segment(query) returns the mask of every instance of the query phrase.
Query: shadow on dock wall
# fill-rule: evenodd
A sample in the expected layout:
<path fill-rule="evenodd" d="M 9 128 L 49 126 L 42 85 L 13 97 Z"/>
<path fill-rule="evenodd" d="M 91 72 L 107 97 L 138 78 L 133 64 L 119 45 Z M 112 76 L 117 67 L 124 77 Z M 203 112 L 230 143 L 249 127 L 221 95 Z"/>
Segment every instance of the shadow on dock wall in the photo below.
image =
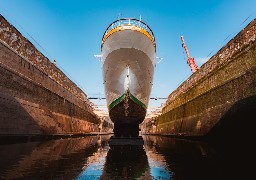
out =
<path fill-rule="evenodd" d="M 252 139 L 255 128 L 256 106 L 256 96 L 252 96 L 239 101 L 238 101 L 223 115 L 219 121 L 211 130 L 211 131 L 205 136 L 211 140 L 222 142 L 231 141 L 237 142 L 239 140 L 245 141 L 246 140 Z"/>
<path fill-rule="evenodd" d="M 53 111 L 54 109 L 47 107 L 47 103 L 45 106 L 41 106 L 40 104 L 34 103 L 8 95 L 0 93 L 0 135 L 31 135 L 42 134 L 47 135 L 54 134 L 77 133 L 88 133 L 93 131 L 97 131 L 98 125 L 85 121 L 87 120 L 80 119 L 68 114 L 57 113 Z M 64 106 L 63 109 L 69 109 L 69 106 Z"/>
<path fill-rule="evenodd" d="M 28 112 L 15 98 L 10 96 L 4 95 L 0 93 L 0 134 L 41 134 L 42 132 L 41 128 L 31 115 Z M 32 108 L 31 111 L 33 111 Z"/>
<path fill-rule="evenodd" d="M 220 120 L 211 130 L 206 136 L 207 141 L 215 150 L 218 154 L 218 158 L 220 161 L 219 165 L 221 169 L 220 173 L 226 176 L 221 175 L 223 179 L 250 179 L 255 174 L 255 170 L 251 164 L 255 163 L 254 159 L 255 155 L 254 145 L 255 139 L 255 128 L 256 106 L 256 96 L 252 96 L 237 102 L 224 114 Z"/>
<path fill-rule="evenodd" d="M 88 132 L 97 131 L 98 125 L 98 119 L 85 109 L 79 107 L 53 92 L 49 91 L 49 90 L 22 77 L 18 74 L 1 66 L 0 69 L 1 74 L 0 81 L 0 134 L 13 134 L 17 135 L 22 134 L 45 134 L 68 133 L 86 133 Z"/>

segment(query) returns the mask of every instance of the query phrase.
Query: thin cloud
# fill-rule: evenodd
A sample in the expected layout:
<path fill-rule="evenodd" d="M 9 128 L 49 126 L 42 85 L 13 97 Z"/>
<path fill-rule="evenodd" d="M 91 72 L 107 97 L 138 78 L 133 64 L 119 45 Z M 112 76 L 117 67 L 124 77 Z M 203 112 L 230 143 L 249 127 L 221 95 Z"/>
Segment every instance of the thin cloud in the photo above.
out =
<path fill-rule="evenodd" d="M 198 66 L 201 66 L 202 65 L 210 59 L 207 57 L 197 57 L 199 58 L 195 58 L 195 60 Z"/>

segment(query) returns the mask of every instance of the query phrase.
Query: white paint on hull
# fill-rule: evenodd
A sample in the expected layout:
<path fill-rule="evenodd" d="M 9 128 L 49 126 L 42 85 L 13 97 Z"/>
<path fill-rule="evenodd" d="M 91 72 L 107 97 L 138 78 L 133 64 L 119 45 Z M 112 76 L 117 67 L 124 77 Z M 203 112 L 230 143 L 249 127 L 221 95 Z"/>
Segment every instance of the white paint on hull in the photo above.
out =
<path fill-rule="evenodd" d="M 155 47 L 151 40 L 144 34 L 140 32 L 131 30 L 123 30 L 114 33 L 108 37 L 102 47 L 103 74 L 107 104 L 108 106 L 115 100 L 125 93 L 127 86 L 129 86 L 130 93 L 134 95 L 140 101 L 147 106 L 152 87 L 155 63 Z M 127 68 L 129 65 L 129 83 L 125 84 L 128 80 L 126 80 L 127 76 Z"/>

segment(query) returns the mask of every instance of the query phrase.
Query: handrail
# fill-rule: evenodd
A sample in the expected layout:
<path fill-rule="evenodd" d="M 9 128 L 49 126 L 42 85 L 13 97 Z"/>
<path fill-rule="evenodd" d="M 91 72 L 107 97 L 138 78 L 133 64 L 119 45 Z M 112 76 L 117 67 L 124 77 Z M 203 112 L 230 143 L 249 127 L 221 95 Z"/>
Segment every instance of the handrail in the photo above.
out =
<path fill-rule="evenodd" d="M 105 31 L 102 38 L 102 42 L 103 42 L 108 33 L 109 32 L 113 29 L 117 27 L 126 25 L 140 27 L 138 28 L 142 28 L 148 32 L 152 37 L 154 42 L 155 42 L 155 39 L 154 34 L 150 27 L 145 23 L 140 20 L 133 18 L 122 18 L 120 19 L 119 19 L 111 23 Z"/>

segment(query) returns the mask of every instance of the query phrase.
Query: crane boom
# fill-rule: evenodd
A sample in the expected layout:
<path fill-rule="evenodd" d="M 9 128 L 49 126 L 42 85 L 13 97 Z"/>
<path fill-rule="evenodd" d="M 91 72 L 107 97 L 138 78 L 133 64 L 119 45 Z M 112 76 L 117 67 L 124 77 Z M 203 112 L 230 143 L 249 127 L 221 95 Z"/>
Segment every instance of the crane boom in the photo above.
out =
<path fill-rule="evenodd" d="M 191 69 L 191 70 L 193 73 L 197 71 L 198 70 L 198 66 L 197 66 L 195 61 L 193 57 L 190 56 L 189 52 L 187 47 L 183 36 L 181 36 L 182 45 L 186 53 L 188 59 L 187 62 Z"/>

